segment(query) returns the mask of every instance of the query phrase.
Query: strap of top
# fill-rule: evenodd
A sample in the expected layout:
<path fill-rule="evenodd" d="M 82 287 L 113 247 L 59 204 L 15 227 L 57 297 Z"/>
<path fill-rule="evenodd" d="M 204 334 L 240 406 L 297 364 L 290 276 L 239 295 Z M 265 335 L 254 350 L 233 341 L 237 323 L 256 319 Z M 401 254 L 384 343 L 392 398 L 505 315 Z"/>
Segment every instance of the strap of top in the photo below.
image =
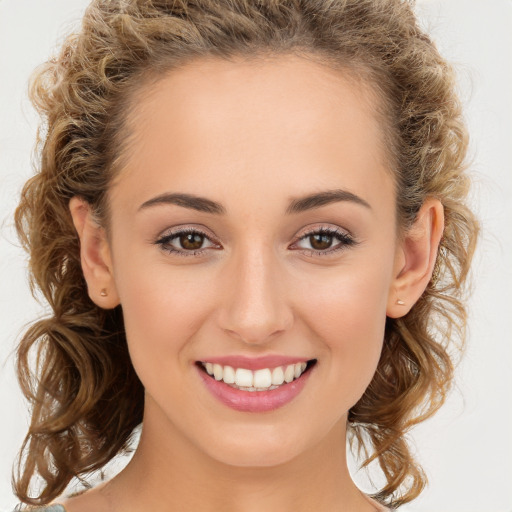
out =
<path fill-rule="evenodd" d="M 31 507 L 30 512 L 66 512 L 66 511 L 63 505 L 57 504 L 52 504 L 54 505 L 49 505 L 44 507 L 32 508 Z M 23 509 L 22 509 L 18 507 L 12 512 L 23 512 Z"/>

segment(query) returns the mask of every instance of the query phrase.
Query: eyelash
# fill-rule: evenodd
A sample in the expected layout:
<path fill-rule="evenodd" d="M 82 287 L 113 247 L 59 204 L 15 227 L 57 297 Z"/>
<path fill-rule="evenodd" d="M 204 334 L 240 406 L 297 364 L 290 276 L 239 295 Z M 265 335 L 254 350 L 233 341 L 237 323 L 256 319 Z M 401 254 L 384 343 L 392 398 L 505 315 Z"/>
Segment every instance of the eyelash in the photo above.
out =
<path fill-rule="evenodd" d="M 308 238 L 313 235 L 326 235 L 335 238 L 341 243 L 333 249 L 331 248 L 324 251 L 312 249 L 303 249 L 300 251 L 311 256 L 322 256 L 335 253 L 346 248 L 358 244 L 352 236 L 341 230 L 333 228 L 322 227 L 308 231 L 294 242 L 294 244 Z M 182 257 L 196 256 L 201 254 L 207 250 L 207 248 L 192 250 L 180 250 L 168 245 L 171 241 L 183 235 L 191 234 L 195 235 L 199 235 L 211 241 L 209 236 L 202 231 L 195 228 L 185 228 L 166 235 L 158 239 L 155 244 L 160 246 L 163 251 Z"/>

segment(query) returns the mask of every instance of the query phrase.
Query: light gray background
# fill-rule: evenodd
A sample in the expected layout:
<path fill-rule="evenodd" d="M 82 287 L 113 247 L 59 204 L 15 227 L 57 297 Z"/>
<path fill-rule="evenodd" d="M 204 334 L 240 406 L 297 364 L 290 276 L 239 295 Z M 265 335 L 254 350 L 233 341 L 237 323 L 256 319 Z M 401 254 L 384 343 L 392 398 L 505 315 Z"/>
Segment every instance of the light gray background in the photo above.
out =
<path fill-rule="evenodd" d="M 424 0 L 417 3 L 417 11 L 444 55 L 457 65 L 472 139 L 471 151 L 476 182 L 474 200 L 483 225 L 483 236 L 476 259 L 474 286 L 470 314 L 470 337 L 466 356 L 458 372 L 457 385 L 443 411 L 413 432 L 417 454 L 429 474 L 430 486 L 414 503 L 402 509 L 411 512 L 512 512 L 512 399 L 512 337 L 509 325 L 512 318 L 512 182 L 511 176 L 512 116 L 512 0 Z M 26 97 L 27 76 L 35 66 L 45 60 L 80 17 L 88 0 L 0 0 L 0 357 L 0 510 L 9 511 L 16 502 L 10 488 L 11 465 L 26 430 L 28 417 L 14 377 L 12 351 L 23 326 L 45 310 L 30 297 L 26 277 L 26 259 L 17 244 L 12 228 L 12 215 L 21 186 L 31 173 L 31 155 L 37 119 Z"/>

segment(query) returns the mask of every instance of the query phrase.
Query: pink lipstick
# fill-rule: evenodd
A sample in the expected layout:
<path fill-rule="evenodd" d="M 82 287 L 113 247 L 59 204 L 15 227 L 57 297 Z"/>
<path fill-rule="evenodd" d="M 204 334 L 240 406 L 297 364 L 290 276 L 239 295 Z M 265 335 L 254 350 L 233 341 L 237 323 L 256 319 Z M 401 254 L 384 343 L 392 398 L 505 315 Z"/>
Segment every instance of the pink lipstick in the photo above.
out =
<path fill-rule="evenodd" d="M 197 363 L 197 370 L 206 387 L 213 396 L 225 405 L 238 411 L 247 412 L 265 412 L 274 410 L 290 402 L 302 391 L 310 376 L 316 360 L 308 360 L 304 358 L 277 356 L 267 356 L 259 358 L 248 358 L 244 356 L 228 356 L 220 358 L 209 358 Z M 270 367 L 281 373 L 281 379 L 277 378 L 278 385 L 274 385 L 274 378 L 271 386 L 265 389 L 266 383 L 263 388 L 254 387 L 250 384 L 239 384 L 239 372 L 243 372 L 245 377 L 250 379 L 251 373 L 263 372 L 270 379 Z M 225 377 L 211 374 L 213 365 L 225 367 Z M 283 371 L 286 367 L 286 381 L 283 381 Z M 290 376 L 290 372 L 295 365 L 295 374 Z M 235 370 L 237 374 L 236 384 L 233 376 Z M 204 369 L 208 361 L 208 372 Z M 227 377 L 228 369 L 231 377 Z M 254 386 L 259 386 L 255 382 Z"/>

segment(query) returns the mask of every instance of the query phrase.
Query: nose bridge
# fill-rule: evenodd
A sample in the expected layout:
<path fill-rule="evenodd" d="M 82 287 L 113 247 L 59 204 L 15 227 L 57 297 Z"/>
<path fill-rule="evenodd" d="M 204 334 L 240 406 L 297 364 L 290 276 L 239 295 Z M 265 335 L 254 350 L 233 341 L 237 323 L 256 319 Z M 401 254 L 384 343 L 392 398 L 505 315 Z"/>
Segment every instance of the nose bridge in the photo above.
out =
<path fill-rule="evenodd" d="M 277 255 L 270 244 L 256 243 L 247 243 L 235 250 L 225 271 L 231 276 L 229 280 L 231 289 L 227 295 L 229 299 L 223 304 L 222 327 L 229 332 L 247 343 L 265 343 L 272 335 L 285 330 L 290 326 L 293 317 L 291 309 L 287 299 L 286 286 L 284 286 L 284 274 Z"/>

